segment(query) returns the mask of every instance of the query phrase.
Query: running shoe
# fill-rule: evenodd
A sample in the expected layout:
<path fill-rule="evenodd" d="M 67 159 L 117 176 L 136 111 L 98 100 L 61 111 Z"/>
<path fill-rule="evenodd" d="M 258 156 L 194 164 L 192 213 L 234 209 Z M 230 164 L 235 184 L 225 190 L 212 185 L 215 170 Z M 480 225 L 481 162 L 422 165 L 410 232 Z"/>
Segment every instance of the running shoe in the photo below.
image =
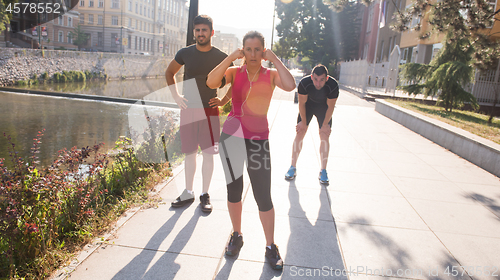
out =
<path fill-rule="evenodd" d="M 327 185 L 329 184 L 329 180 L 327 174 L 326 169 L 322 169 L 319 174 L 319 178 L 318 178 L 321 184 L 325 184 Z"/>
<path fill-rule="evenodd" d="M 185 189 L 182 194 L 178 197 L 177 196 L 176 200 L 171 203 L 171 206 L 177 208 L 177 207 L 181 207 L 194 201 L 194 194 L 191 194 Z"/>
<path fill-rule="evenodd" d="M 212 206 L 210 202 L 210 197 L 208 193 L 204 193 L 204 194 L 200 196 L 200 198 L 201 210 L 204 212 L 209 213 L 211 212 L 213 207 Z"/>
<path fill-rule="evenodd" d="M 285 179 L 288 180 L 293 180 L 296 176 L 296 167 L 292 166 L 291 166 L 288 171 L 285 175 Z"/>
<path fill-rule="evenodd" d="M 242 235 L 238 235 L 240 234 L 237 232 L 233 232 L 233 234 L 232 234 L 229 242 L 226 248 L 226 252 L 225 254 L 229 256 L 233 256 L 238 254 L 240 250 L 243 245 L 244 244 Z"/>
<path fill-rule="evenodd" d="M 273 269 L 278 270 L 282 270 L 283 266 L 284 265 L 278 250 L 278 247 L 273 243 L 272 245 L 271 243 L 271 248 L 270 250 L 267 246 L 265 256 L 272 267 Z"/>

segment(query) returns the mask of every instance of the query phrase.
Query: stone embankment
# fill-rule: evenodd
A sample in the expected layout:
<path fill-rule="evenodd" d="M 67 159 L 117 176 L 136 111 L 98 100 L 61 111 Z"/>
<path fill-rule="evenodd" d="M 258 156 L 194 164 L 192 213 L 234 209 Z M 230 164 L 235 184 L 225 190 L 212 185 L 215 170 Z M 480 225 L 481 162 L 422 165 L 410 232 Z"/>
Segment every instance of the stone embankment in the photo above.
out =
<path fill-rule="evenodd" d="M 0 48 L 0 86 L 7 86 L 12 85 L 17 81 L 31 79 L 35 75 L 39 76 L 46 72 L 51 78 L 55 72 L 70 71 L 87 71 L 104 74 L 110 79 L 131 78 L 141 78 L 163 76 L 168 63 L 172 59 L 167 57 L 134 55 L 111 53 L 68 51 Z"/>

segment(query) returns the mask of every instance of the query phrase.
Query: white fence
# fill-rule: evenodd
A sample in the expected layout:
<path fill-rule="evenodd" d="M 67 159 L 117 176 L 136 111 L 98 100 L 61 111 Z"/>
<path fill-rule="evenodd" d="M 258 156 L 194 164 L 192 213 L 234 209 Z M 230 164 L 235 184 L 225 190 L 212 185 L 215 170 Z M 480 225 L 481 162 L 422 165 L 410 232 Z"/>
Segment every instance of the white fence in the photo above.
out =
<path fill-rule="evenodd" d="M 496 103 L 500 103 L 500 62 L 496 70 L 484 71 L 485 72 L 476 71 L 475 80 L 474 84 L 472 88 L 472 93 L 480 104 L 493 104 L 495 101 L 495 97 L 497 98 Z"/>

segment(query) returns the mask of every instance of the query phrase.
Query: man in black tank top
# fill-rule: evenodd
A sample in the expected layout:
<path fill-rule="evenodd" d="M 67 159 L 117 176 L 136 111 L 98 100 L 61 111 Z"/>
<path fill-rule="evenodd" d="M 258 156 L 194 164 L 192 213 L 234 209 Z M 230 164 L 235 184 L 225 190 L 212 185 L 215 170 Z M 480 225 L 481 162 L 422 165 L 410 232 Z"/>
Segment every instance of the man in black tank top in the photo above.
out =
<path fill-rule="evenodd" d="M 313 116 L 316 116 L 320 130 L 319 131 L 321 141 L 320 146 L 321 167 L 319 177 L 320 182 L 327 185 L 329 181 L 327 175 L 326 168 L 329 150 L 329 137 L 331 132 L 332 116 L 339 93 L 339 89 L 337 81 L 332 77 L 328 75 L 328 69 L 323 65 L 319 64 L 313 68 L 312 74 L 302 79 L 298 86 L 299 112 L 296 129 L 297 133 L 293 145 L 291 166 L 285 176 L 285 179 L 290 180 L 294 179 L 296 175 L 296 163 L 302 147 L 302 142 L 305 136 L 309 124 Z"/>

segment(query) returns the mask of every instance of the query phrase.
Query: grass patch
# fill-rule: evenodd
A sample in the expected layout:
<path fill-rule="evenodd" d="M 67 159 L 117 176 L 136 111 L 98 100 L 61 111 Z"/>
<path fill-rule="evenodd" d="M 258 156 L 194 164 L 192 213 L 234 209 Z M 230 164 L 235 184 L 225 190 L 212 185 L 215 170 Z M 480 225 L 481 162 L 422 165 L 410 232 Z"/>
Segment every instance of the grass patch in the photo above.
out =
<path fill-rule="evenodd" d="M 494 118 L 491 124 L 488 123 L 489 116 L 483 114 L 467 111 L 455 109 L 451 112 L 446 111 L 445 108 L 431 105 L 422 104 L 417 102 L 386 99 L 389 102 L 409 110 L 415 111 L 424 115 L 441 121 L 492 141 L 500 145 L 500 121 L 498 118 Z"/>

